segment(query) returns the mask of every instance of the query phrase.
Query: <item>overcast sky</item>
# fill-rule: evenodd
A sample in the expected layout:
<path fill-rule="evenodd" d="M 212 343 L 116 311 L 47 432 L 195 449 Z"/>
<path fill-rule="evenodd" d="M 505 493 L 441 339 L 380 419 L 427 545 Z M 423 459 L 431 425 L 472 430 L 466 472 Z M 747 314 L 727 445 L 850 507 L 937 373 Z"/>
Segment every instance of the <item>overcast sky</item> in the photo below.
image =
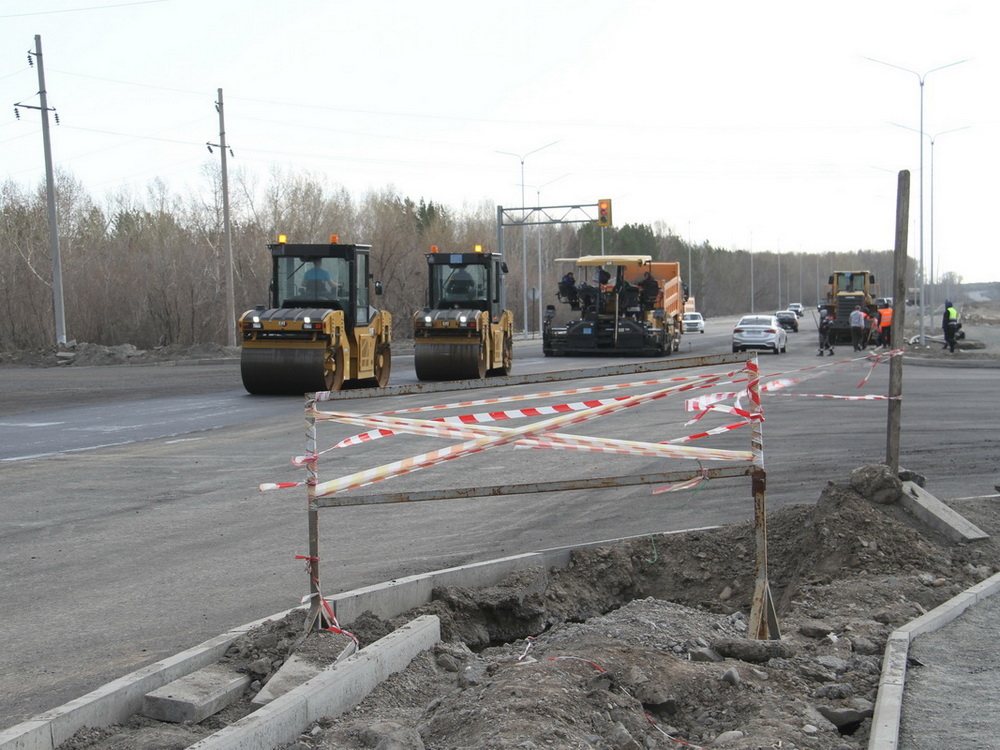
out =
<path fill-rule="evenodd" d="M 730 249 L 822 252 L 893 248 L 897 173 L 911 170 L 910 255 L 920 259 L 920 142 L 924 143 L 923 257 L 928 271 L 958 273 L 967 281 L 1000 281 L 1000 255 L 994 227 L 1000 193 L 997 177 L 1000 95 L 1000 4 L 992 0 L 789 2 L 638 0 L 237 0 L 0 0 L 0 178 L 35 187 L 45 178 L 39 112 L 24 108 L 17 122 L 12 104 L 38 105 L 37 70 L 28 66 L 27 54 L 40 34 L 49 102 L 61 119 L 52 129 L 53 161 L 76 176 L 96 199 L 124 188 L 141 192 L 156 177 L 180 192 L 205 189 L 203 166 L 218 163 L 204 143 L 218 141 L 217 90 L 223 89 L 230 170 L 310 172 L 332 186 L 342 185 L 354 193 L 385 188 L 452 206 L 522 205 L 521 154 L 524 158 L 524 204 L 549 206 L 613 200 L 615 224 L 663 222 L 682 238 Z M 919 132 L 923 76 L 924 136 Z"/>

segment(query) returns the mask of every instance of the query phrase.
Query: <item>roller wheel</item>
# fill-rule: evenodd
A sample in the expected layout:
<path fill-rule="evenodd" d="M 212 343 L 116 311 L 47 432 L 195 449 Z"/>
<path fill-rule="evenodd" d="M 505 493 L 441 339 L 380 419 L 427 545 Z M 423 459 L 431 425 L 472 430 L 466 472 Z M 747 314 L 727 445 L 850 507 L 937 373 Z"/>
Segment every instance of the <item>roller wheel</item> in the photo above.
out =
<path fill-rule="evenodd" d="M 513 346 L 511 338 L 505 335 L 503 343 L 502 360 L 501 366 L 498 370 L 499 374 L 505 376 L 512 374 L 513 364 Z"/>
<path fill-rule="evenodd" d="M 481 343 L 477 344 L 453 344 L 432 343 L 415 345 L 414 360 L 416 374 L 419 380 L 432 381 L 440 381 L 466 379 L 481 379 L 485 377 L 487 366 L 485 346 Z"/>
<path fill-rule="evenodd" d="M 345 378 L 345 369 L 343 349 L 339 347 L 333 350 L 327 350 L 323 365 L 323 378 L 324 386 L 323 390 L 332 391 L 338 391 L 342 388 Z"/>
<path fill-rule="evenodd" d="M 249 393 L 264 395 L 298 395 L 327 389 L 324 379 L 324 360 L 326 353 L 324 349 L 292 349 L 244 348 L 241 353 L 241 374 L 244 386 Z"/>
<path fill-rule="evenodd" d="M 391 370 L 391 350 L 389 342 L 377 345 L 374 360 L 375 384 L 380 388 L 388 386 Z"/>

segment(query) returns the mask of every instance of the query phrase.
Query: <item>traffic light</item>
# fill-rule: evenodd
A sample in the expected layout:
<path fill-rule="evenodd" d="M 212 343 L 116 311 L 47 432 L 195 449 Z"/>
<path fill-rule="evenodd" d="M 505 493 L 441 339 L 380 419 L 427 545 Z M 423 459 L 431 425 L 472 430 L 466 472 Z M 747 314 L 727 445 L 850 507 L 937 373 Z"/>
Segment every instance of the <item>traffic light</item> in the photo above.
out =
<path fill-rule="evenodd" d="M 612 205 L 610 199 L 600 199 L 597 203 L 597 225 L 603 227 L 612 226 Z"/>

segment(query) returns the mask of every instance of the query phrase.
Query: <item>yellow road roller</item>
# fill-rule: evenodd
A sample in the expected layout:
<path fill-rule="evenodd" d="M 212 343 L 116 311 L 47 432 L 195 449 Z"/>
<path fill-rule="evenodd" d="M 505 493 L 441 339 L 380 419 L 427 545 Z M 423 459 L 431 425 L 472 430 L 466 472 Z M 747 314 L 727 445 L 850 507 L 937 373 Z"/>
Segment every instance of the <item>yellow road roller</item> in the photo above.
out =
<path fill-rule="evenodd" d="M 373 285 L 376 296 L 383 292 L 379 281 L 372 285 L 369 270 L 371 245 L 343 244 L 332 234 L 330 244 L 291 244 L 281 235 L 278 242 L 268 246 L 272 257 L 272 275 L 269 306 L 260 305 L 243 313 L 238 322 L 241 344 L 241 373 L 244 387 L 251 394 L 299 394 L 318 391 L 336 391 L 344 387 L 383 387 L 388 384 L 391 368 L 391 314 L 371 306 L 370 290 Z"/>
<path fill-rule="evenodd" d="M 505 375 L 511 374 L 513 362 L 513 312 L 505 309 L 505 291 L 504 276 L 508 269 L 499 253 L 486 253 L 477 245 L 474 252 L 456 253 L 439 252 L 435 246 L 426 256 L 429 273 L 428 279 L 427 306 L 414 314 L 414 359 L 416 375 L 421 381 L 436 381 L 466 379 L 482 379 L 489 373 Z"/>

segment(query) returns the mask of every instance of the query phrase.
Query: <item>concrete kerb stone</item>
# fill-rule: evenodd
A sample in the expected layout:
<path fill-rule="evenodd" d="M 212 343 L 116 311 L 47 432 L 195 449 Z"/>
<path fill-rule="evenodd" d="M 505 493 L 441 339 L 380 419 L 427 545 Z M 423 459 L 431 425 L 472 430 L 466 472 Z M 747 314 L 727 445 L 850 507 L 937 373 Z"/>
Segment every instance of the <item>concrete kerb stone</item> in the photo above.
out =
<path fill-rule="evenodd" d="M 899 502 L 906 510 L 936 531 L 941 533 L 954 542 L 965 543 L 989 538 L 988 534 L 967 520 L 954 510 L 912 481 L 903 481 Z"/>
<path fill-rule="evenodd" d="M 889 637 L 885 649 L 868 750 L 897 750 L 899 730 L 904 692 L 909 645 L 917 635 L 938 630 L 955 619 L 974 604 L 1000 591 L 1000 572 L 961 593 L 892 633 Z"/>
<path fill-rule="evenodd" d="M 219 660 L 233 642 L 245 633 L 274 617 L 267 617 L 239 626 L 180 653 L 141 668 L 109 683 L 83 696 L 0 732 L 0 750 L 52 750 L 70 738 L 75 732 L 84 727 L 102 727 L 121 722 L 141 709 L 145 694 Z"/>
<path fill-rule="evenodd" d="M 421 616 L 330 669 L 323 672 L 241 720 L 190 746 L 188 750 L 269 750 L 292 741 L 312 723 L 324 717 L 335 718 L 355 707 L 376 687 L 390 675 L 405 668 L 419 653 L 431 648 L 440 641 L 440 622 L 436 616 Z"/>
<path fill-rule="evenodd" d="M 1000 359 L 978 359 L 944 358 L 921 357 L 917 355 L 904 355 L 904 362 L 906 366 L 936 367 L 946 367 L 964 369 L 993 369 L 1000 368 Z"/>
<path fill-rule="evenodd" d="M 67 740 L 82 727 L 102 727 L 121 722 L 141 709 L 144 697 L 148 692 L 219 660 L 228 648 L 249 626 L 213 638 L 186 651 L 142 668 L 50 711 L 40 714 L 28 721 L 0 732 L 0 748 L 23 750 L 51 750 Z"/>

